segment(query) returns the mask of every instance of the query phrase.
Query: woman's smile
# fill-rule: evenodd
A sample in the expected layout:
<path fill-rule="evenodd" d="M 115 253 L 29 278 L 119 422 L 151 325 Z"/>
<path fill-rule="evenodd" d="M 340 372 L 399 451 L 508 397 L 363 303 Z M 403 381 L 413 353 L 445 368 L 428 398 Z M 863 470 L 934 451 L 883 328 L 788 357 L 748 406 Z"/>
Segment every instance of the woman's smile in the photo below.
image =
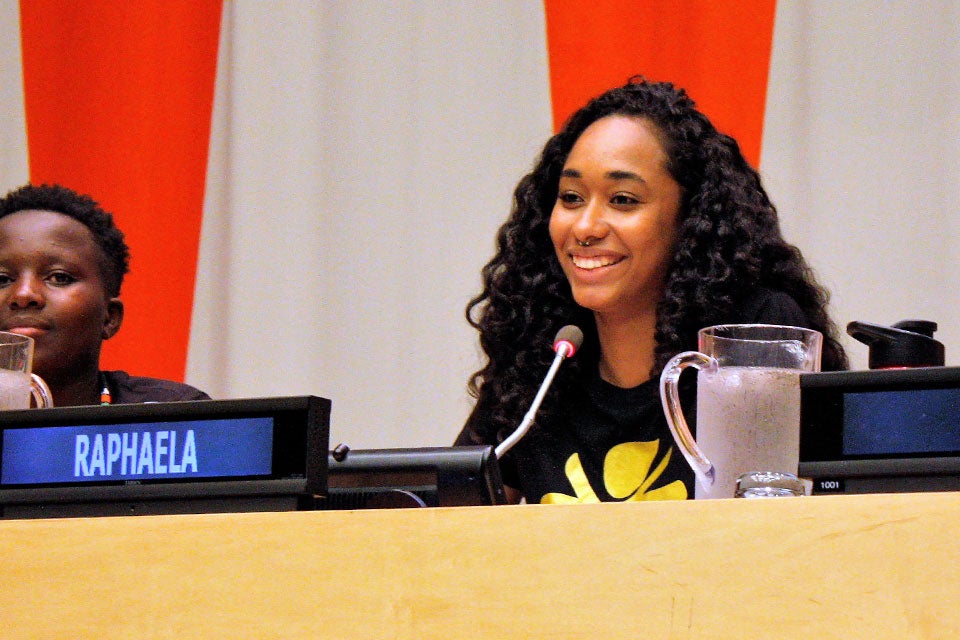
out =
<path fill-rule="evenodd" d="M 570 254 L 571 261 L 579 269 L 591 271 L 614 265 L 619 263 L 626 258 L 622 256 L 609 255 L 591 256 L 583 256 L 574 254 Z"/>

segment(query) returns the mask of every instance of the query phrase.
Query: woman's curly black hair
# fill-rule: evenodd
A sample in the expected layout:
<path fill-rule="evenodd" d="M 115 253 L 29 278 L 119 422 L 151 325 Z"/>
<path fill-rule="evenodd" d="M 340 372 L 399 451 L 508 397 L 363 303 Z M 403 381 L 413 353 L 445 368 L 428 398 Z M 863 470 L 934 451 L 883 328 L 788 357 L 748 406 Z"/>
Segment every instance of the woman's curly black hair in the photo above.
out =
<path fill-rule="evenodd" d="M 512 431 L 520 421 L 553 358 L 552 341 L 559 328 L 570 323 L 582 328 L 586 338 L 578 356 L 565 364 L 540 409 L 541 420 L 555 410 L 557 397 L 570 387 L 585 368 L 595 367 L 600 351 L 592 312 L 577 305 L 556 257 L 548 229 L 562 168 L 575 142 L 589 125 L 602 118 L 615 115 L 641 118 L 653 124 L 668 158 L 668 171 L 682 188 L 679 237 L 657 313 L 655 366 L 651 373 L 656 376 L 671 356 L 697 346 L 697 331 L 704 326 L 728 322 L 738 303 L 760 286 L 787 293 L 796 301 L 813 327 L 824 334 L 823 370 L 846 369 L 847 358 L 837 338 L 837 329 L 826 312 L 828 293 L 817 282 L 798 249 L 782 239 L 776 210 L 763 188 L 759 174 L 746 162 L 735 139 L 717 131 L 683 90 L 670 83 L 655 83 L 636 76 L 623 86 L 600 95 L 570 117 L 563 129 L 548 141 L 533 171 L 521 179 L 515 191 L 512 213 L 497 235 L 495 256 L 482 268 L 483 289 L 466 307 L 467 320 L 478 330 L 487 361 L 469 380 L 469 390 L 478 400 L 468 425 L 474 440 L 493 443 Z"/>

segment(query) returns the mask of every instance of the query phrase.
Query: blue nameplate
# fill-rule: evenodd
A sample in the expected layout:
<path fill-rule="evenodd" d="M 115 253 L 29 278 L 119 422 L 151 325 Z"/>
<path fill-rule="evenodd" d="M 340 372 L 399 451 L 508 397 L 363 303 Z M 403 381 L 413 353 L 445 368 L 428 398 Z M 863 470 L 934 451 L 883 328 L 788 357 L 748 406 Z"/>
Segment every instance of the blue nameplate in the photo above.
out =
<path fill-rule="evenodd" d="M 120 515 L 128 513 L 179 513 L 232 510 L 273 510 L 306 507 L 326 494 L 330 401 L 316 396 L 291 397 L 218 400 L 0 411 L 0 518 L 93 515 Z"/>
<path fill-rule="evenodd" d="M 274 422 L 271 417 L 258 417 L 158 423 L 118 424 L 7 429 L 3 434 L 0 482 L 4 485 L 19 485 L 106 481 L 127 481 L 169 478 L 268 477 L 272 469 Z"/>

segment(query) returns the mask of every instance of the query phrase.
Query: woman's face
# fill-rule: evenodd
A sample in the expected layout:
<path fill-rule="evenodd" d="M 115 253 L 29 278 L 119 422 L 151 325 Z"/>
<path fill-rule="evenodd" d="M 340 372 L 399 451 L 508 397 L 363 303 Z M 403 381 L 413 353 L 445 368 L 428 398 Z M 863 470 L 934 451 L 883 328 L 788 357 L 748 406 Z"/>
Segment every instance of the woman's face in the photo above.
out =
<path fill-rule="evenodd" d="M 645 120 L 626 116 L 608 116 L 595 122 L 584 131 L 571 150 L 561 174 L 557 199 L 550 218 L 549 229 L 558 259 L 570 284 L 576 303 L 601 315 L 624 316 L 655 308 L 662 296 L 667 268 L 672 257 L 678 233 L 681 187 L 667 172 L 667 156 L 654 131 L 654 125 Z"/>

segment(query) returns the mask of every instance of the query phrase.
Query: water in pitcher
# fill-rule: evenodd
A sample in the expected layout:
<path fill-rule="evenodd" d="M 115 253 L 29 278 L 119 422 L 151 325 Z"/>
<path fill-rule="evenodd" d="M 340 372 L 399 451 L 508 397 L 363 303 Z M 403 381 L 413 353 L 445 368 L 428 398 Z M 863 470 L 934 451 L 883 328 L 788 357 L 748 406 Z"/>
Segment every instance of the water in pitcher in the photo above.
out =
<path fill-rule="evenodd" d="M 721 367 L 714 372 L 701 370 L 698 375 L 697 400 L 697 442 L 716 469 L 716 482 L 709 488 L 696 483 L 696 498 L 733 498 L 738 475 L 751 471 L 776 471 L 796 474 L 799 449 L 799 420 L 800 404 L 799 371 L 785 369 L 731 366 Z"/>
<path fill-rule="evenodd" d="M 31 378 L 29 373 L 0 369 L 0 410 L 15 409 L 26 409 L 30 407 L 31 387 Z"/>

